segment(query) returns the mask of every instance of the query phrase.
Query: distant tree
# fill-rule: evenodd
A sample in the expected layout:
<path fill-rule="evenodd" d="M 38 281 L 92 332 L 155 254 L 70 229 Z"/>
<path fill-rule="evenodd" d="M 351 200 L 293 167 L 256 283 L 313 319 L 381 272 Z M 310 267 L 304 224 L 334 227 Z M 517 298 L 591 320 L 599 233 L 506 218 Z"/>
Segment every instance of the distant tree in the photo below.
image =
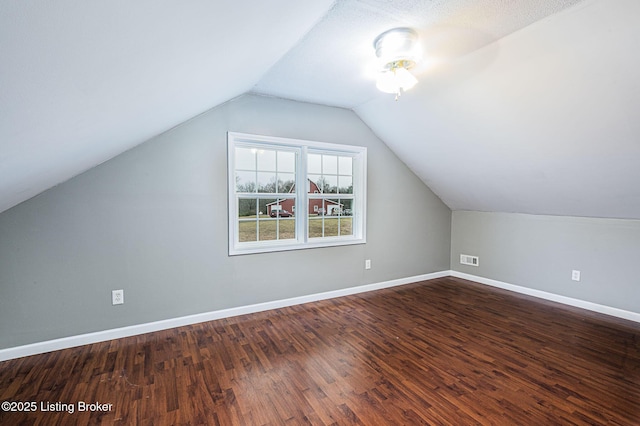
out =
<path fill-rule="evenodd" d="M 330 190 L 330 186 L 327 180 L 323 177 L 322 177 L 317 180 L 316 184 L 321 192 L 324 193 L 328 193 Z"/>
<path fill-rule="evenodd" d="M 243 184 L 240 183 L 240 177 L 236 175 L 236 191 L 238 192 L 242 192 L 251 193 L 256 192 L 256 183 L 253 181 L 247 182 Z"/>
<path fill-rule="evenodd" d="M 289 193 L 293 189 L 295 185 L 295 181 L 293 180 L 281 181 L 283 180 L 278 180 L 278 191 L 281 193 Z"/>
<path fill-rule="evenodd" d="M 240 199 L 238 207 L 238 214 L 240 217 L 245 216 L 251 216 L 256 214 L 256 199 Z"/>
<path fill-rule="evenodd" d="M 265 193 L 275 193 L 276 191 L 276 185 L 275 178 L 272 178 L 269 183 L 263 184 L 259 186 L 258 191 L 258 192 Z"/>
<path fill-rule="evenodd" d="M 352 184 L 347 187 L 343 187 L 339 188 L 339 192 L 342 194 L 352 194 L 353 192 L 353 186 Z"/>

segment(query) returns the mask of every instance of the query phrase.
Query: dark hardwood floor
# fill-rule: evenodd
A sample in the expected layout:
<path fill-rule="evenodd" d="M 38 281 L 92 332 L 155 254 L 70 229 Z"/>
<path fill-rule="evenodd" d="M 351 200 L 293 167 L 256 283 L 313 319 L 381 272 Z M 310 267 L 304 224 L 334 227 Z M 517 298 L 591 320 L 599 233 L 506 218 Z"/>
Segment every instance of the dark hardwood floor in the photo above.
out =
<path fill-rule="evenodd" d="M 8 361 L 0 363 L 0 401 L 37 403 L 36 413 L 0 412 L 0 424 L 129 424 L 156 425 L 185 424 L 256 425 L 306 424 L 417 425 L 640 425 L 640 324 L 560 305 L 453 278 L 442 279 L 206 323 Z M 113 406 L 82 406 L 82 402 L 108 404 Z"/>

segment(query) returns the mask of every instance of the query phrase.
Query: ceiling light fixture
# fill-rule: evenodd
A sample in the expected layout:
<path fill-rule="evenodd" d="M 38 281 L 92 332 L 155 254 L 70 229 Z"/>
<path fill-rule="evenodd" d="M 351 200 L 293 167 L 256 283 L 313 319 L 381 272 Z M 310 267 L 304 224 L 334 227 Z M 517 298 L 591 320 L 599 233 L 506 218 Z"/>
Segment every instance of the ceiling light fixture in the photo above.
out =
<path fill-rule="evenodd" d="M 379 35 L 374 41 L 374 47 L 379 60 L 381 69 L 377 79 L 376 87 L 383 92 L 396 94 L 395 99 L 397 102 L 399 96 L 406 91 L 412 88 L 418 81 L 408 70 L 412 68 L 420 58 L 421 54 L 418 41 L 418 34 L 413 29 L 407 28 L 394 28 Z"/>

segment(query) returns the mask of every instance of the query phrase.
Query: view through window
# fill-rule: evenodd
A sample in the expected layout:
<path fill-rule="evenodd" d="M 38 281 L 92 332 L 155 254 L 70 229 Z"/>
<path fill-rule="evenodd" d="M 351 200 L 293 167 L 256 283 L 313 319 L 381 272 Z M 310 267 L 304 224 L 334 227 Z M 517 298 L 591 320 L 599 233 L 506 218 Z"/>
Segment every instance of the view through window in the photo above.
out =
<path fill-rule="evenodd" d="M 236 254 L 361 243 L 365 242 L 366 148 L 362 147 L 233 133 L 229 133 L 228 141 L 229 145 L 229 253 Z"/>

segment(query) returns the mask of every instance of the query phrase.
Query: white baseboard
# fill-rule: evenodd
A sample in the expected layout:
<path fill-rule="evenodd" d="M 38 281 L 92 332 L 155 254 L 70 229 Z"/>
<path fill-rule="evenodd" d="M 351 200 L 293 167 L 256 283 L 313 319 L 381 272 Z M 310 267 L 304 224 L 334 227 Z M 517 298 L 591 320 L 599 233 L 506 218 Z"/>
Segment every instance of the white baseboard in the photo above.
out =
<path fill-rule="evenodd" d="M 453 271 L 449 271 L 451 276 L 460 278 L 491 286 L 539 298 L 564 304 L 620 318 L 640 323 L 640 313 L 633 312 L 572 298 L 543 291 L 520 286 L 486 278 L 451 270 Z"/>
<path fill-rule="evenodd" d="M 437 272 L 337 290 L 297 297 L 220 310 L 170 319 L 135 325 L 51 340 L 4 349 L 0 349 L 0 361 L 18 358 L 63 349 L 121 338 L 214 320 L 301 304 L 376 290 L 427 280 L 449 276 L 451 271 Z"/>
<path fill-rule="evenodd" d="M 169 329 L 177 327 L 274 309 L 371 291 L 449 276 L 456 277 L 495 287 L 613 316 L 640 323 L 640 313 L 633 312 L 568 297 L 520 286 L 460 272 L 449 270 L 398 279 L 377 283 L 297 297 L 220 310 L 152 322 L 40 342 L 0 350 L 0 361 L 8 360 L 58 350 Z"/>

